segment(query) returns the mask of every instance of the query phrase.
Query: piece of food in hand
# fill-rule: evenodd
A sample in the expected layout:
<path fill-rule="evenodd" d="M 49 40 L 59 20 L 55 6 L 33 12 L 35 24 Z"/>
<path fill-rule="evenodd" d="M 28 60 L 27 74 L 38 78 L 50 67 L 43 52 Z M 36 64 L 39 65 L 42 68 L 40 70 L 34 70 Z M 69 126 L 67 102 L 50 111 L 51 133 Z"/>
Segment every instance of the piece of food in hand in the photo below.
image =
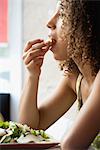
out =
<path fill-rule="evenodd" d="M 10 121 L 11 122 L 0 122 L 0 143 L 39 143 L 50 142 L 54 142 L 54 139 L 42 130 L 35 130 L 31 128 L 25 124 L 25 125 L 18 123 Z"/>
<path fill-rule="evenodd" d="M 45 44 L 49 44 L 51 47 L 53 43 L 53 39 L 52 38 L 48 38 L 45 42 Z"/>
<path fill-rule="evenodd" d="M 47 45 L 48 43 L 51 48 L 55 45 L 57 41 L 56 40 L 52 38 L 48 38 L 45 42 Z"/>

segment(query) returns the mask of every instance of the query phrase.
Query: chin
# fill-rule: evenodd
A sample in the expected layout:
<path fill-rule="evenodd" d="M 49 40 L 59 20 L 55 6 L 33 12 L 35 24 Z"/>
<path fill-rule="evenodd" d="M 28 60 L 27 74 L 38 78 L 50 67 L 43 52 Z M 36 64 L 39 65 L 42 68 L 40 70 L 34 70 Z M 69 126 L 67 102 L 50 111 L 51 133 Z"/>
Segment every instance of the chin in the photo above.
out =
<path fill-rule="evenodd" d="M 61 57 L 55 54 L 53 54 L 54 59 L 58 61 L 63 61 L 66 60 Z"/>
<path fill-rule="evenodd" d="M 54 59 L 60 61 L 66 60 L 65 56 L 62 56 L 58 53 L 56 48 L 52 48 L 51 50 L 53 54 Z"/>
<path fill-rule="evenodd" d="M 60 59 L 54 56 L 54 59 L 58 61 L 60 61 Z"/>
<path fill-rule="evenodd" d="M 53 54 L 53 56 L 55 60 L 59 60 L 60 59 L 59 56 L 54 52 L 56 51 L 51 50 Z"/>

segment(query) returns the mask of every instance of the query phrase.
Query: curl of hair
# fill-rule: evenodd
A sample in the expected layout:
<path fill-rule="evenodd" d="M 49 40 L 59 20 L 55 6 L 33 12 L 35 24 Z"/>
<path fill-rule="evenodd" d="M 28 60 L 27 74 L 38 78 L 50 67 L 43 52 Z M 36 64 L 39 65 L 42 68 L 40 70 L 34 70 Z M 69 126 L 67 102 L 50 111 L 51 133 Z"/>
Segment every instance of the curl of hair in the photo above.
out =
<path fill-rule="evenodd" d="M 90 0 L 61 0 L 61 4 L 62 10 L 61 12 L 63 21 L 63 28 L 67 27 L 67 25 L 69 29 L 66 34 L 68 41 L 68 49 L 67 47 L 70 56 L 72 59 L 76 57 L 78 59 L 83 62 L 83 66 L 87 61 L 90 63 L 93 75 L 94 74 L 96 74 L 100 68 L 100 1 Z"/>

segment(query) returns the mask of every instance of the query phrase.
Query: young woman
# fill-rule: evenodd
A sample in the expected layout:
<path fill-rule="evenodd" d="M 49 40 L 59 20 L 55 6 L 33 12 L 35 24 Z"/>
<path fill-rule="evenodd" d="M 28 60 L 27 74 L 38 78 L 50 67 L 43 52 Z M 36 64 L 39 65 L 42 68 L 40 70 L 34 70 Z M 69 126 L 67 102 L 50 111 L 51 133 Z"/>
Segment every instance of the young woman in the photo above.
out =
<path fill-rule="evenodd" d="M 65 137 L 61 144 L 62 150 L 83 150 L 87 149 L 91 144 L 100 131 L 100 97 L 99 93 L 100 87 L 100 32 L 99 28 L 100 26 L 100 1 L 76 0 L 62 0 L 58 3 L 57 8 L 54 14 L 46 26 L 51 30 L 49 37 L 53 40 L 46 42 L 44 40 L 38 39 L 28 42 L 25 47 L 23 57 L 24 62 L 28 71 L 26 80 L 21 98 L 20 105 L 19 122 L 27 124 L 34 128 L 41 129 L 46 129 L 50 126 L 57 120 L 71 107 L 74 102 L 78 99 L 79 105 L 80 110 L 76 120 L 73 127 Z M 48 50 L 52 51 L 55 59 L 65 63 L 63 63 L 64 75 L 58 87 L 50 98 L 42 103 L 41 105 L 37 106 L 37 100 L 39 79 L 41 72 L 41 68 L 45 54 Z M 100 142 L 98 145 L 100 146 Z"/>

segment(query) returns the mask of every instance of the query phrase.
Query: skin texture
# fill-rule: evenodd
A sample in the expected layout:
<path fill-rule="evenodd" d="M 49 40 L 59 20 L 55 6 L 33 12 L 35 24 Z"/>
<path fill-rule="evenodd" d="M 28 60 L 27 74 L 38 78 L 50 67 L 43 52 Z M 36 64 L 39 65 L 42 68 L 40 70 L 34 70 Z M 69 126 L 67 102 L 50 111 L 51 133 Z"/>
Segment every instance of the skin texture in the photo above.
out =
<path fill-rule="evenodd" d="M 73 59 L 77 66 L 77 69 L 71 72 L 67 72 L 65 77 L 63 76 L 58 86 L 50 97 L 46 101 L 44 100 L 42 104 L 37 105 L 38 86 L 39 82 L 39 78 L 41 73 L 41 69 L 45 55 L 48 50 L 52 51 L 55 59 L 61 61 L 65 60 L 69 57 L 67 49 L 68 44 L 68 40 L 62 35 L 64 29 L 68 30 L 68 26 L 62 27 L 63 22 L 60 16 L 60 6 L 58 5 L 56 10 L 53 16 L 48 22 L 47 27 L 50 28 L 50 33 L 49 37 L 56 40 L 55 44 L 52 47 L 50 41 L 46 42 L 44 40 L 38 39 L 31 41 L 27 43 L 24 49 L 23 56 L 23 60 L 27 69 L 27 74 L 26 79 L 22 93 L 20 103 L 19 118 L 19 122 L 27 124 L 33 128 L 40 129 L 46 129 L 50 126 L 64 114 L 72 105 L 76 100 L 77 96 L 75 87 L 77 78 L 80 72 L 82 73 L 83 77 L 81 88 L 83 102 L 84 104 L 79 113 L 73 127 L 65 137 L 61 144 L 62 150 L 73 150 L 77 149 L 82 150 L 86 150 L 100 130 L 100 108 L 99 110 L 100 102 L 99 92 L 100 86 L 100 71 L 95 75 L 93 77 L 91 67 L 89 63 L 85 63 L 84 68 L 82 63 L 77 57 L 73 58 Z"/>

